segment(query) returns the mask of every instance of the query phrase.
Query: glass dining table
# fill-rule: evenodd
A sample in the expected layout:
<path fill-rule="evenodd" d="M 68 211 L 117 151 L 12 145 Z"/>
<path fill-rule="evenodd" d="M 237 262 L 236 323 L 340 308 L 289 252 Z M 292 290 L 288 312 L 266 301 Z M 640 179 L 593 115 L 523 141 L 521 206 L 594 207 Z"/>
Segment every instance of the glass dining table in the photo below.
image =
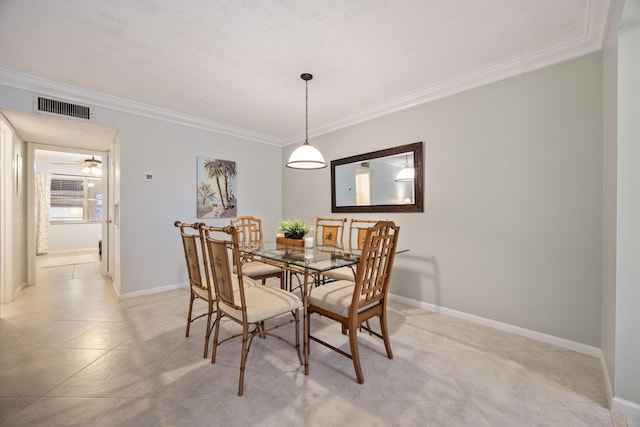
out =
<path fill-rule="evenodd" d="M 310 321 L 308 311 L 309 299 L 313 285 L 323 272 L 343 267 L 351 267 L 354 272 L 360 260 L 361 251 L 350 247 L 316 246 L 309 248 L 283 245 L 275 242 L 265 242 L 261 244 L 249 245 L 240 248 L 241 252 L 253 255 L 256 260 L 261 260 L 268 263 L 276 263 L 291 272 L 302 277 L 299 281 L 303 306 L 303 355 L 305 376 L 309 371 Z M 396 253 L 406 252 L 408 249 L 397 249 Z M 290 282 L 288 289 L 292 290 Z"/>

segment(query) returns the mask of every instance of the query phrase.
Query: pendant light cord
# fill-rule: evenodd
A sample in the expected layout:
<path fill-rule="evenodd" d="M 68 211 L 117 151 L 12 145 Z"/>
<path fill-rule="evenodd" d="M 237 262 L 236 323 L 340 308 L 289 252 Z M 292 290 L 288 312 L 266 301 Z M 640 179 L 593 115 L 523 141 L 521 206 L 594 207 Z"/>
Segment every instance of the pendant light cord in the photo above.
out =
<path fill-rule="evenodd" d="M 308 80 L 305 80 L 305 144 L 308 144 Z"/>

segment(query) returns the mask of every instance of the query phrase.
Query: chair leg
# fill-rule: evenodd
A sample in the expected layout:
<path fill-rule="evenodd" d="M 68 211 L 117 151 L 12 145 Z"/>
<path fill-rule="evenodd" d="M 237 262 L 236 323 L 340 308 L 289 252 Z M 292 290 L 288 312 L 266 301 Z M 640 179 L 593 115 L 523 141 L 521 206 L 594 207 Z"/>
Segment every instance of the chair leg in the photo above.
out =
<path fill-rule="evenodd" d="M 389 359 L 393 359 L 393 356 L 391 348 L 390 342 L 386 317 L 386 311 L 384 308 L 380 318 L 380 325 L 386 351 Z"/>
<path fill-rule="evenodd" d="M 248 325 L 243 325 L 242 344 L 242 349 L 241 360 L 239 381 L 238 392 L 238 396 L 242 396 L 243 394 L 244 376 L 248 351 Z"/>
<path fill-rule="evenodd" d="M 207 358 L 208 354 L 208 349 L 211 332 L 211 326 L 213 311 L 213 302 L 209 300 L 208 306 L 208 310 L 206 330 L 205 338 L 204 353 L 203 358 Z"/>
<path fill-rule="evenodd" d="M 213 342 L 212 355 L 211 363 L 215 363 L 217 350 L 218 346 L 218 341 L 221 315 L 219 310 L 216 311 L 215 329 Z"/>
<path fill-rule="evenodd" d="M 300 349 L 299 328 L 299 309 L 296 309 L 294 313 L 295 323 L 295 346 L 298 357 L 301 365 L 303 364 L 303 361 Z"/>
<path fill-rule="evenodd" d="M 195 295 L 191 290 L 190 292 L 190 300 L 187 319 L 186 330 L 185 337 L 189 337 L 190 331 L 190 327 L 192 319 L 192 312 Z"/>
<path fill-rule="evenodd" d="M 350 322 L 349 329 L 349 337 L 350 347 L 352 359 L 356 374 L 357 382 L 361 384 L 364 383 L 364 379 L 360 362 L 358 344 L 358 338 L 357 336 L 358 332 L 358 328 L 355 322 Z"/>

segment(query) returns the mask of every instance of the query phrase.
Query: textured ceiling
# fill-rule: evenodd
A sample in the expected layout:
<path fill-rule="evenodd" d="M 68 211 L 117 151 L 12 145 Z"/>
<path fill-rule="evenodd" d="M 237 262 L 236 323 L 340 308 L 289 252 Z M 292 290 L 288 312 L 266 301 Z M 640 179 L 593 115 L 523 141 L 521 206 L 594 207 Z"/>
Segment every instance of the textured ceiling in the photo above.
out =
<path fill-rule="evenodd" d="M 130 100 L 140 107 L 150 106 L 166 113 L 187 117 L 279 146 L 299 141 L 304 133 L 304 84 L 299 75 L 305 71 L 315 75 L 309 83 L 309 131 L 311 136 L 472 87 L 601 49 L 609 10 L 609 0 L 278 0 L 134 0 L 1 0 L 0 7 L 0 84 L 21 76 L 24 85 L 32 78 L 54 82 L 78 98 L 108 102 Z"/>

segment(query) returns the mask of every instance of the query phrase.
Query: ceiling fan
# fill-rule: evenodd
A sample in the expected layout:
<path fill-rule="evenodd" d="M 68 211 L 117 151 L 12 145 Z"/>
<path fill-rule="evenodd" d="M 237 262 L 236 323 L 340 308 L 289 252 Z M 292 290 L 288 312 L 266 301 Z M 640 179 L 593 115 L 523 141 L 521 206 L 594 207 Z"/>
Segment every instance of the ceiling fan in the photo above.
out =
<path fill-rule="evenodd" d="M 90 173 L 94 175 L 102 175 L 102 161 L 95 159 L 93 155 L 91 159 L 85 159 L 83 163 L 82 172 L 87 174 Z"/>
<path fill-rule="evenodd" d="M 89 159 L 85 159 L 81 161 L 71 162 L 52 162 L 52 164 L 67 165 L 77 165 L 81 167 L 81 171 L 86 174 L 90 174 L 98 176 L 102 175 L 102 164 L 101 160 L 95 159 L 95 156 L 93 156 Z"/>

